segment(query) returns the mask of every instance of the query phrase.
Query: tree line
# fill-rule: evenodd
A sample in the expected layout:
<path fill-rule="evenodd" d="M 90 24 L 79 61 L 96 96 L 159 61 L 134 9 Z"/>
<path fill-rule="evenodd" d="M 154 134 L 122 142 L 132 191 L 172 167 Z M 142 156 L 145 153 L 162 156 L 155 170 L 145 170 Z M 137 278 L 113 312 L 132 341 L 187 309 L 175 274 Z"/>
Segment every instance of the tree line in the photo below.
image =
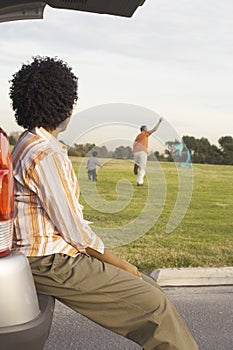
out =
<path fill-rule="evenodd" d="M 97 152 L 98 157 L 103 158 L 113 158 L 128 159 L 132 159 L 133 157 L 133 152 L 131 147 L 129 146 L 121 146 L 117 147 L 114 151 L 111 151 L 106 148 L 106 146 L 102 146 L 100 147 L 90 143 L 85 143 L 87 144 L 74 144 L 74 146 L 70 147 L 69 148 L 68 152 L 69 156 L 73 156 L 86 157 L 90 156 L 93 151 Z"/>
<path fill-rule="evenodd" d="M 218 140 L 219 146 L 218 148 L 216 145 L 210 143 L 208 139 L 203 137 L 198 139 L 192 136 L 183 136 L 182 140 L 184 145 L 184 150 L 189 150 L 191 157 L 191 163 L 208 164 L 212 164 L 233 165 L 233 136 L 223 136 Z M 133 152 L 131 146 L 121 146 L 117 147 L 114 151 L 108 151 L 106 147 L 104 146 L 99 147 L 94 144 L 78 144 L 80 145 L 75 145 L 69 149 L 69 155 L 81 156 L 82 157 L 87 156 L 90 151 L 97 151 L 99 157 L 106 158 L 110 158 L 133 159 Z M 151 152 L 148 156 L 148 160 L 174 161 L 174 158 L 169 146 L 177 144 L 177 140 L 166 142 L 165 150 L 163 154 L 158 152 L 159 151 Z"/>
<path fill-rule="evenodd" d="M 187 136 L 187 135 L 182 138 L 184 146 L 184 150 L 189 150 L 191 157 L 191 163 L 233 165 L 233 136 L 224 136 L 218 139 L 219 146 L 210 143 L 208 139 L 203 137 L 198 139 L 193 136 Z M 75 144 L 71 147 L 69 147 L 68 152 L 69 156 L 87 157 L 91 155 L 92 151 L 97 151 L 98 157 L 103 158 L 133 159 L 133 152 L 131 146 L 119 146 L 113 151 L 107 149 L 106 146 L 97 146 L 93 143 L 87 143 L 85 144 Z M 159 153 L 158 151 L 152 152 L 147 156 L 149 160 L 171 161 L 175 161 L 171 149 L 172 145 L 176 145 L 180 141 L 175 140 L 166 142 L 164 153 Z M 15 145 L 20 133 L 16 132 L 9 133 L 9 141 L 11 145 Z"/>
<path fill-rule="evenodd" d="M 225 136 L 221 137 L 218 141 L 219 147 L 210 143 L 207 138 L 203 138 L 197 139 L 192 136 L 184 136 L 183 141 L 189 151 L 190 150 L 192 163 L 216 164 L 233 165 L 233 136 Z"/>

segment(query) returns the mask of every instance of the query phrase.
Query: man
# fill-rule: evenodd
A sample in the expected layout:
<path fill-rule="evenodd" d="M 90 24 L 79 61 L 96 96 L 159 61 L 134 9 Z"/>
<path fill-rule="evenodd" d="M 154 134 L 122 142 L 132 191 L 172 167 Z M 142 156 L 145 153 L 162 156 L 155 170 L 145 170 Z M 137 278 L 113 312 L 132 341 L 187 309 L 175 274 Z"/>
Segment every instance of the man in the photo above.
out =
<path fill-rule="evenodd" d="M 54 58 L 36 56 L 31 64 L 24 65 L 13 77 L 11 82 L 10 95 L 17 122 L 26 129 L 17 143 L 13 152 L 14 177 L 15 181 L 15 249 L 27 254 L 37 289 L 41 293 L 53 296 L 69 307 L 101 325 L 138 343 L 146 350 L 161 349 L 197 350 L 196 344 L 177 312 L 155 281 L 139 272 L 137 267 L 122 259 L 105 247 L 103 242 L 93 231 L 83 216 L 82 207 L 79 203 L 79 185 L 64 145 L 57 140 L 58 134 L 66 129 L 71 116 L 73 107 L 77 99 L 77 79 L 65 62 Z"/>
<path fill-rule="evenodd" d="M 142 133 L 138 134 L 135 140 L 133 145 L 134 163 L 134 172 L 136 176 L 137 174 L 137 179 L 136 181 L 138 186 L 142 186 L 143 185 L 143 181 L 146 171 L 147 158 L 148 148 L 148 140 L 149 136 L 157 130 L 164 118 L 160 118 L 159 121 L 156 126 L 155 125 L 153 129 L 147 131 L 147 126 L 145 125 L 141 126 L 140 130 L 141 132 Z"/>

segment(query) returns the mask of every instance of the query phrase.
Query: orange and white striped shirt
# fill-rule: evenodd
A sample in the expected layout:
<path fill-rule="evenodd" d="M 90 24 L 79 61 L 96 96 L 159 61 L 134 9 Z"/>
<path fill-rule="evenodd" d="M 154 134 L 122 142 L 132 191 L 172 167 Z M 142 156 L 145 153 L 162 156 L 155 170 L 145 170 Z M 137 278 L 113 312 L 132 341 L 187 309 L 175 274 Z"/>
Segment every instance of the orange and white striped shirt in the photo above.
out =
<path fill-rule="evenodd" d="M 79 189 L 77 179 L 73 169 L 72 164 L 67 154 L 67 148 L 43 128 L 37 128 L 32 131 L 25 131 L 20 138 L 12 153 L 14 171 L 15 187 L 15 209 L 14 232 L 14 249 L 20 251 L 28 256 L 40 256 L 61 253 L 71 256 L 75 256 L 80 253 L 85 253 L 85 248 L 90 247 L 101 253 L 104 253 L 104 245 L 100 238 L 94 233 L 87 222 L 83 217 L 82 207 L 79 202 Z"/>

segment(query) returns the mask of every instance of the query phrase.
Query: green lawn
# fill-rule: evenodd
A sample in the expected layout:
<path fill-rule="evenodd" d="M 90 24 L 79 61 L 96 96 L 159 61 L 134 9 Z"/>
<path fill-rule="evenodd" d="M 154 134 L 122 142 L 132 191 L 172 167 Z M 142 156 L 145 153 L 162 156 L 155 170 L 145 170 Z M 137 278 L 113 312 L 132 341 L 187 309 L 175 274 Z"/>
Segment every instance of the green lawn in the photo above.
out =
<path fill-rule="evenodd" d="M 117 254 L 131 262 L 145 272 L 149 272 L 156 268 L 170 267 L 223 266 L 233 266 L 233 225 L 232 221 L 233 205 L 233 166 L 193 165 L 193 170 L 182 169 L 178 171 L 174 163 L 166 163 L 148 162 L 147 179 L 143 187 L 136 187 L 132 161 L 101 159 L 102 164 L 106 162 L 98 172 L 98 180 L 96 184 L 87 179 L 86 168 L 86 159 L 71 158 L 74 167 L 80 184 L 81 194 L 80 201 L 84 208 L 84 217 L 95 223 L 91 226 Z M 173 218 L 173 228 L 171 233 L 167 233 L 167 226 L 175 206 L 178 194 L 180 195 L 180 203 Z M 182 181 L 180 187 L 178 191 L 178 181 Z"/>

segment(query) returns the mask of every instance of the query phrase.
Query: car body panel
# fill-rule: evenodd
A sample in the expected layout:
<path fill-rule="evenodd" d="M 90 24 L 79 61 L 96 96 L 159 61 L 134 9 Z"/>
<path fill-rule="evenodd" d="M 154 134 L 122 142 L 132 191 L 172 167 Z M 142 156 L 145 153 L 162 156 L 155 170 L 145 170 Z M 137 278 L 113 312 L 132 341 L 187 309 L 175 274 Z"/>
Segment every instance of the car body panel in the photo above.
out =
<path fill-rule="evenodd" d="M 0 311 L 0 327 L 16 325 L 28 322 L 37 317 L 40 313 L 35 286 L 30 267 L 27 258 L 21 253 L 12 252 L 12 253 L 0 259 Z"/>
<path fill-rule="evenodd" d="M 39 307 L 41 311 L 38 317 L 28 322 L 19 325 L 0 327 L 0 348 L 8 350 L 41 350 L 43 349 L 49 334 L 51 326 L 55 302 L 54 298 L 46 295 L 38 294 Z"/>

